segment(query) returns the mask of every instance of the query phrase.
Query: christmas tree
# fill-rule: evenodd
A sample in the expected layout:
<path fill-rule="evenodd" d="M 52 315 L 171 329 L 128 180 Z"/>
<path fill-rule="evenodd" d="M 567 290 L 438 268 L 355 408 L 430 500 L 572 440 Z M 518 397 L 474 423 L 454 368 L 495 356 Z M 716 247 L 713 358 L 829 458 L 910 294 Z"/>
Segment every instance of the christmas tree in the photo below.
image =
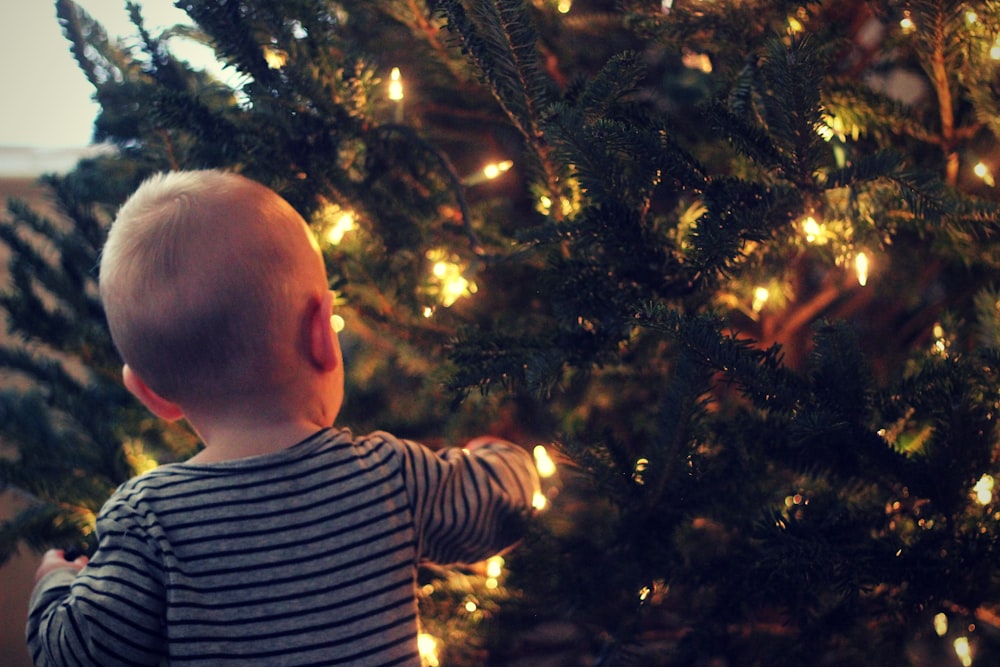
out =
<path fill-rule="evenodd" d="M 470 1 L 178 0 L 194 24 L 151 33 L 137 4 L 127 3 L 137 33 L 133 43 L 114 40 L 71 0 L 56 3 L 70 47 L 101 105 L 94 137 L 119 149 L 48 182 L 69 222 L 60 225 L 13 201 L 0 238 L 13 250 L 11 287 L 1 297 L 12 330 L 25 344 L 0 351 L 4 371 L 22 381 L 2 394 L 3 441 L 17 452 L 0 463 L 2 487 L 22 493 L 25 509 L 3 526 L 0 552 L 85 541 L 95 513 L 117 483 L 153 464 L 185 456 L 198 446 L 189 432 L 155 422 L 126 397 L 95 293 L 93 269 L 113 210 L 145 175 L 164 169 L 219 167 L 237 170 L 276 189 L 307 217 L 321 240 L 341 312 L 349 384 L 343 424 L 361 432 L 378 427 L 432 443 L 486 430 L 532 447 L 546 481 L 539 519 L 506 564 L 424 572 L 420 588 L 429 664 L 509 664 L 559 644 L 561 664 L 724 665 L 989 665 L 1000 652 L 1000 506 L 994 500 L 1000 384 L 1000 293 L 995 282 L 1000 222 L 993 172 L 999 167 L 1000 4 L 993 2 L 838 2 L 515 0 Z M 232 77 L 221 82 L 171 54 L 173 39 L 198 40 L 211 47 Z"/>

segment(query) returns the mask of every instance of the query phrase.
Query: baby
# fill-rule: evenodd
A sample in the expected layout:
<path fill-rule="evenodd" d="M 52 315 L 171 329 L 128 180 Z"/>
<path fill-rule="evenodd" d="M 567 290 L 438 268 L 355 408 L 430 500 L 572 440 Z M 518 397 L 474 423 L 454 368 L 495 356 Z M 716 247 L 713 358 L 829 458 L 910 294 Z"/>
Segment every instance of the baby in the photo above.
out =
<path fill-rule="evenodd" d="M 514 545 L 539 483 L 530 456 L 522 449 L 492 437 L 476 438 L 463 447 L 436 452 L 381 431 L 361 438 L 334 426 L 344 395 L 344 371 L 338 338 L 331 326 L 332 304 L 323 259 L 306 223 L 286 201 L 262 185 L 232 173 L 208 170 L 160 174 L 146 181 L 122 207 L 110 231 L 100 264 L 100 293 L 114 342 L 124 362 L 123 383 L 152 413 L 166 420 L 187 419 L 205 446 L 187 462 L 164 465 L 121 486 L 106 503 L 97 520 L 98 549 L 91 557 L 67 561 L 58 549 L 45 554 L 38 569 L 27 622 L 27 639 L 35 665 L 314 665 L 419 665 L 415 573 L 420 562 L 475 562 Z"/>

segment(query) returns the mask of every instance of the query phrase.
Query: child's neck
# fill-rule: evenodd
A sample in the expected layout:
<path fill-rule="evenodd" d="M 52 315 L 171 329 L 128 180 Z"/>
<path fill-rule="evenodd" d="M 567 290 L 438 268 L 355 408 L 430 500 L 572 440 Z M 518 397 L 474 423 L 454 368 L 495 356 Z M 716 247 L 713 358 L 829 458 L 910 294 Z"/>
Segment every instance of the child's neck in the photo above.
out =
<path fill-rule="evenodd" d="M 306 439 L 328 425 L 307 419 L 302 419 L 286 422 L 274 422 L 247 424 L 240 423 L 230 424 L 194 425 L 205 446 L 203 450 L 188 460 L 193 463 L 209 463 L 236 460 L 256 456 L 271 454 L 284 450 Z"/>

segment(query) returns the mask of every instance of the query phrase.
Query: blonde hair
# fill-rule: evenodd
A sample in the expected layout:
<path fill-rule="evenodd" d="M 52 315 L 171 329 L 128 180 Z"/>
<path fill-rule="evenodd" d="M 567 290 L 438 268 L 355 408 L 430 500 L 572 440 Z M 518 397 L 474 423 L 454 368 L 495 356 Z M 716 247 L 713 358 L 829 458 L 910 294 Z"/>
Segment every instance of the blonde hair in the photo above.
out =
<path fill-rule="evenodd" d="M 274 381 L 287 363 L 287 350 L 294 349 L 302 309 L 310 294 L 326 288 L 325 270 L 311 234 L 301 216 L 275 192 L 243 176 L 216 170 L 161 173 L 145 181 L 119 210 L 101 255 L 99 289 L 113 340 L 123 360 L 155 391 L 171 401 L 208 401 L 260 390 L 260 384 Z"/>

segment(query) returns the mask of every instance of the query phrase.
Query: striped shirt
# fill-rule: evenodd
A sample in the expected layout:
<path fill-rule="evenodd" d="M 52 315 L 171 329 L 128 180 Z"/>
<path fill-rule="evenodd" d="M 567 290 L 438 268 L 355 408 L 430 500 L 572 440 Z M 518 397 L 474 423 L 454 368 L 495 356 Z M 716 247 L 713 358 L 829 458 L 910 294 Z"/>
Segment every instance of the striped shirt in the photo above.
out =
<path fill-rule="evenodd" d="M 346 430 L 325 430 L 281 453 L 209 464 L 168 464 L 126 483 L 104 505 L 97 522 L 99 547 L 84 570 L 58 569 L 37 583 L 30 605 L 26 639 L 36 666 L 192 665 L 310 665 L 419 666 L 415 571 L 423 560 L 442 564 L 480 561 L 515 542 L 538 485 L 531 459 L 525 451 L 498 442 L 470 450 L 450 449 L 435 453 L 418 444 L 380 432 L 356 439 Z"/>

